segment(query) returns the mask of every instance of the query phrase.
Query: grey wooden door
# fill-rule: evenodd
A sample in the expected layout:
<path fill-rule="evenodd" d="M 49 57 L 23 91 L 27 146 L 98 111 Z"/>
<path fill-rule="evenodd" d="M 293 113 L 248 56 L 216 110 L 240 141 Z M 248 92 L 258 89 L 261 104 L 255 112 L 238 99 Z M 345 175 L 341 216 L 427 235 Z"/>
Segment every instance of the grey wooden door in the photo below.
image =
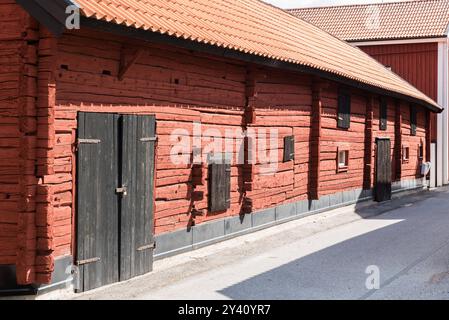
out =
<path fill-rule="evenodd" d="M 77 188 L 77 214 L 76 218 L 77 238 L 77 262 L 79 273 L 79 291 L 85 291 L 116 282 L 149 272 L 152 268 L 153 244 L 153 195 L 155 120 L 153 116 L 141 116 L 98 113 L 80 113 L 78 129 Z"/>
<path fill-rule="evenodd" d="M 391 147 L 391 143 L 390 139 L 386 138 L 376 138 L 376 173 L 375 196 L 375 201 L 381 202 L 386 201 L 391 199 L 392 189 L 392 182 Z"/>
<path fill-rule="evenodd" d="M 155 117 L 131 116 L 123 117 L 123 143 L 121 181 L 122 186 L 126 189 L 126 195 L 121 196 L 121 234 L 120 279 L 124 280 L 150 272 L 152 268 L 153 252 L 154 247 L 153 228 L 153 183 L 154 162 L 148 159 L 154 159 L 155 139 Z"/>

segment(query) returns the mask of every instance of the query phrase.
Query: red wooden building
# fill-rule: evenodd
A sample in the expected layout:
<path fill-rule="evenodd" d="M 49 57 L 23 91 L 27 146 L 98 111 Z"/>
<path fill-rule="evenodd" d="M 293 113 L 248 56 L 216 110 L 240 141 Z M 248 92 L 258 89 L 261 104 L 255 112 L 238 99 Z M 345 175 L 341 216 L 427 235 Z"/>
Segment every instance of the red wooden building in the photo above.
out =
<path fill-rule="evenodd" d="M 367 5 L 353 5 L 295 9 L 289 12 L 358 47 L 386 66 L 443 106 L 445 111 L 432 120 L 432 140 L 436 145 L 432 158 L 432 186 L 448 184 L 448 174 L 449 170 L 448 153 L 449 147 L 448 130 L 449 120 L 447 111 L 449 106 L 449 62 L 448 42 L 449 20 L 449 0 L 419 0 Z"/>
<path fill-rule="evenodd" d="M 0 0 L 0 273 L 0 285 L 5 289 L 31 285 L 42 290 L 72 283 L 80 291 L 127 279 L 150 271 L 154 260 L 306 215 L 367 199 L 387 200 L 394 191 L 422 188 L 421 164 L 429 158 L 431 114 L 441 112 L 440 106 L 426 95 L 359 50 L 286 12 L 256 0 L 230 2 L 198 0 L 158 1 L 75 1 Z"/>

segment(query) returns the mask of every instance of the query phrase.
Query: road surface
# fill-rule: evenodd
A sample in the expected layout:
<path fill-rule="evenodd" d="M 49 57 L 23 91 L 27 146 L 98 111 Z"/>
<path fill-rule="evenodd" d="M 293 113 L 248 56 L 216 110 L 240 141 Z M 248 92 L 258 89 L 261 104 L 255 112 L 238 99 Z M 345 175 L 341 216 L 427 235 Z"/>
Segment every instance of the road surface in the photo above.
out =
<path fill-rule="evenodd" d="M 151 274 L 123 283 L 74 296 L 78 299 L 449 299 L 449 188 L 435 191 L 404 196 L 380 205 L 369 203 L 339 209 L 287 223 L 178 256 L 155 262 L 155 271 Z M 375 286 L 378 279 L 379 289 Z"/>

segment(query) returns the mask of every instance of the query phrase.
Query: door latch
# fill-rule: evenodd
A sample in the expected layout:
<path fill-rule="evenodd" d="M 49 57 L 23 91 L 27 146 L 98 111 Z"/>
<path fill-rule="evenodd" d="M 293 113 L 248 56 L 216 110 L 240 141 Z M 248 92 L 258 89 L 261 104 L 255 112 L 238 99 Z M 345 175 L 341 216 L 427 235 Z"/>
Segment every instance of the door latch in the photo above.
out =
<path fill-rule="evenodd" d="M 125 187 L 119 187 L 121 188 L 116 188 L 116 194 L 118 194 L 122 196 L 126 196 L 127 194 L 127 188 Z"/>

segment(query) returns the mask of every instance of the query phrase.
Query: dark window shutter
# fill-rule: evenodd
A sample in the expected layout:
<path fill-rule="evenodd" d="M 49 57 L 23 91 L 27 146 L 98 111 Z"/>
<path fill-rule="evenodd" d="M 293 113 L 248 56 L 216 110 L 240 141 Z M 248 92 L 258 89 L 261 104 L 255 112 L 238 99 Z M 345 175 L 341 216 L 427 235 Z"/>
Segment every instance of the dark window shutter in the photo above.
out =
<path fill-rule="evenodd" d="M 286 162 L 293 160 L 294 160 L 295 151 L 294 150 L 294 136 L 288 136 L 284 138 L 284 157 L 283 161 Z"/>
<path fill-rule="evenodd" d="M 209 165 L 209 212 L 220 212 L 225 211 L 230 208 L 231 202 L 230 196 L 231 186 L 231 168 L 230 164 L 216 164 L 214 163 Z"/>
<path fill-rule="evenodd" d="M 417 114 L 416 107 L 412 105 L 411 107 L 410 105 L 410 119 L 411 133 L 409 133 L 413 136 L 416 136 L 417 130 Z"/>
<path fill-rule="evenodd" d="M 384 130 L 383 131 L 387 130 L 387 113 L 388 107 L 386 99 L 382 98 L 380 101 L 380 130 Z"/>
<path fill-rule="evenodd" d="M 229 164 L 225 164 L 223 165 L 225 168 L 225 197 L 226 209 L 229 209 L 231 206 L 231 165 Z"/>
<path fill-rule="evenodd" d="M 347 93 L 341 93 L 343 92 L 339 93 L 338 104 L 338 122 L 337 124 L 339 128 L 343 128 L 346 129 L 350 128 L 350 124 L 351 102 L 351 98 L 349 94 Z"/>

